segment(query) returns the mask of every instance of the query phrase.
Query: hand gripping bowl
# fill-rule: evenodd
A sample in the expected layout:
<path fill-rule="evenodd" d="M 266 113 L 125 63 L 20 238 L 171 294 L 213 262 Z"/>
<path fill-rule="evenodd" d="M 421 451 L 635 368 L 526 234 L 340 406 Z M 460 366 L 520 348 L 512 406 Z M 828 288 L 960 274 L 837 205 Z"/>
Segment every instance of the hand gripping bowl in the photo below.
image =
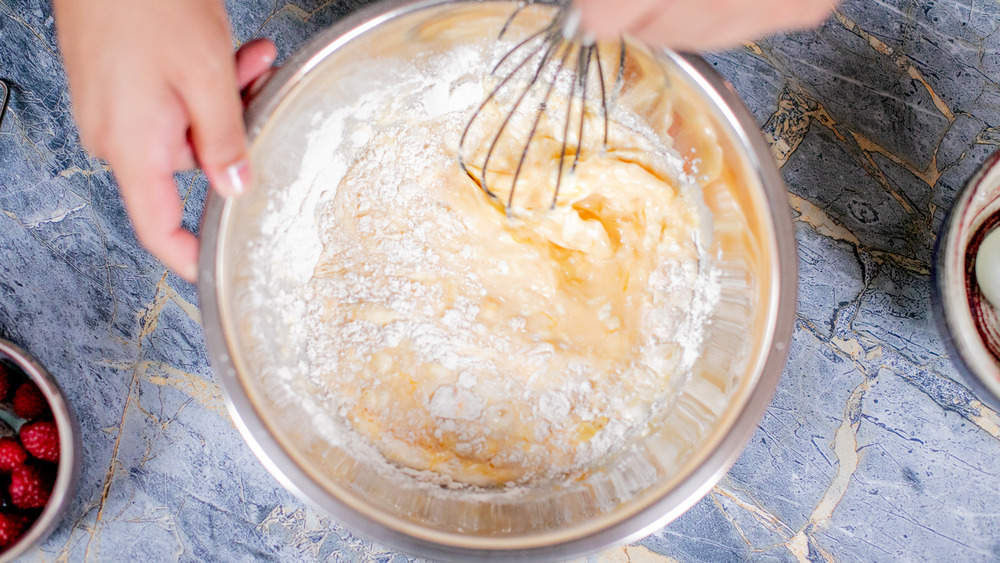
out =
<path fill-rule="evenodd" d="M 253 309 L 245 298 L 251 244 L 262 239 L 261 220 L 275 204 L 272 198 L 296 178 L 314 116 L 349 103 L 352 98 L 379 87 L 381 61 L 439 50 L 498 30 L 517 3 L 433 0 L 413 2 L 387 1 L 354 14 L 318 36 L 273 76 L 251 102 L 246 116 L 257 186 L 248 196 L 228 201 L 210 195 L 203 220 L 200 288 L 206 336 L 235 423 L 256 454 L 285 487 L 359 533 L 407 552 L 439 559 L 563 559 L 642 537 L 680 515 L 707 493 L 740 454 L 772 398 L 787 352 L 793 326 L 797 279 L 795 240 L 784 186 L 769 151 L 752 118 L 722 80 L 701 59 L 662 51 L 643 55 L 659 61 L 661 84 L 653 93 L 666 101 L 673 144 L 681 154 L 713 153 L 717 180 L 704 188 L 705 201 L 714 216 L 713 249 L 723 267 L 723 295 L 692 376 L 665 419 L 615 461 L 577 481 L 533 487 L 520 494 L 463 494 L 385 476 L 355 451 L 322 437 L 302 406 L 309 398 L 307 377 L 301 395 L 290 396 L 261 375 L 276 362 L 293 373 L 302 362 L 302 351 L 284 344 L 286 329 L 277 313 Z M 708 137 L 713 141 L 708 150 L 698 144 Z"/>

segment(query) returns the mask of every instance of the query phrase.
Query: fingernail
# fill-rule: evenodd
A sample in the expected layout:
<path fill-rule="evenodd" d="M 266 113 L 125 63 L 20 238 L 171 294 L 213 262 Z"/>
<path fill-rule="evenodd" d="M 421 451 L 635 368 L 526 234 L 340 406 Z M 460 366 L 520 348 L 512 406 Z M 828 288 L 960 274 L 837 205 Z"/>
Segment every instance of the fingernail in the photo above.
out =
<path fill-rule="evenodd" d="M 251 178 L 251 173 L 249 163 L 246 159 L 244 159 L 227 167 L 225 172 L 229 195 L 239 196 L 245 193 L 250 186 Z"/>
<path fill-rule="evenodd" d="M 198 280 L 198 273 L 199 273 L 197 264 L 191 264 L 184 268 L 184 276 L 188 281 L 195 282 Z"/>

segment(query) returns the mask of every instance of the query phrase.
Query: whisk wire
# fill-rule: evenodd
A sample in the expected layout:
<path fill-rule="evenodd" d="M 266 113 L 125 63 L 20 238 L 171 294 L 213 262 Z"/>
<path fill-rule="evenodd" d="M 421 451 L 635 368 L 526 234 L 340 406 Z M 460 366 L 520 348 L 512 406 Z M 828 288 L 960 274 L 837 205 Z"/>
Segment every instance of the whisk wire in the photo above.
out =
<path fill-rule="evenodd" d="M 575 174 L 585 142 L 588 116 L 599 113 L 603 121 L 603 149 L 607 148 L 609 127 L 608 94 L 600 50 L 591 37 L 582 35 L 579 29 L 579 15 L 565 3 L 557 7 L 554 15 L 547 25 L 516 44 L 501 57 L 491 72 L 499 80 L 470 118 L 460 138 L 458 160 L 463 171 L 470 176 L 489 197 L 497 199 L 497 192 L 490 187 L 489 168 L 503 137 L 517 143 L 512 125 L 516 113 L 532 121 L 520 154 L 504 204 L 508 214 L 514 205 L 515 192 L 543 116 L 548 112 L 553 93 L 559 83 L 565 84 L 568 94 L 556 180 L 550 208 L 555 208 L 565 179 L 570 153 L 573 161 L 568 167 L 569 177 Z M 478 181 L 467 165 L 464 150 L 474 123 L 482 117 L 491 103 L 500 104 L 503 117 L 489 142 L 481 168 L 475 163 L 480 175 Z M 535 107 L 533 118 L 524 104 L 530 93 L 536 91 L 540 81 L 546 81 L 544 95 Z M 498 39 L 502 39 L 527 4 L 522 3 L 507 20 L 499 32 Z M 526 72 L 529 78 L 519 93 L 501 96 L 503 89 L 522 87 L 514 79 Z M 625 44 L 622 39 L 619 68 L 615 86 L 616 92 L 623 79 Z M 600 92 L 599 106 L 588 108 L 588 97 L 593 98 L 592 89 Z M 592 70 L 600 88 L 589 85 Z M 575 139 L 571 140 L 570 132 L 572 125 L 578 125 Z M 514 64 L 513 59 L 526 50 L 528 54 Z M 562 79 L 566 68 L 572 69 L 568 80 Z M 538 64 L 533 71 L 527 68 L 532 61 Z M 504 110 L 503 105 L 509 99 L 514 102 Z M 575 51 L 576 62 L 569 64 Z"/>
<path fill-rule="evenodd" d="M 616 96 L 619 93 L 624 84 L 626 60 L 626 44 L 624 38 L 620 38 L 619 45 L 620 52 L 619 50 L 618 70 L 616 74 L 615 85 L 614 91 Z"/>
<path fill-rule="evenodd" d="M 565 157 L 568 147 L 568 137 L 572 115 L 573 102 L 576 92 L 577 80 L 573 80 L 570 86 L 568 101 L 566 105 L 566 117 L 562 134 L 562 144 L 560 152 L 559 162 L 555 187 L 550 207 L 550 209 L 554 209 L 556 205 L 562 184 L 565 161 Z M 567 48 L 567 53 L 571 50 Z"/>
<path fill-rule="evenodd" d="M 521 2 L 504 23 L 499 32 L 497 38 L 498 41 L 503 39 L 504 36 L 514 21 L 524 8 L 527 3 Z"/>
<path fill-rule="evenodd" d="M 590 60 L 593 50 L 593 46 L 580 46 L 578 78 L 580 82 L 581 96 L 581 100 L 586 100 Z M 586 105 L 582 104 L 580 115 L 579 129 L 577 139 L 577 149 L 574 155 L 573 163 L 570 169 L 570 175 L 574 174 L 578 164 L 581 151 L 584 145 L 584 141 Z"/>
<path fill-rule="evenodd" d="M 603 68 L 602 67 L 599 46 L 594 43 L 593 48 L 601 95 L 601 106 L 603 118 L 603 148 L 606 149 L 608 144 L 609 124 L 607 98 Z"/>
<path fill-rule="evenodd" d="M 503 66 L 505 62 L 523 47 L 534 40 L 552 31 L 550 27 L 538 31 L 532 34 L 509 50 L 496 64 L 491 71 L 490 75 L 495 75 L 499 69 Z M 522 63 L 526 63 L 544 47 L 544 43 L 541 43 Z M 513 76 L 522 66 L 518 66 L 509 76 Z"/>
<path fill-rule="evenodd" d="M 515 103 L 512 110 L 505 117 L 491 143 L 484 161 L 482 173 L 482 188 L 490 197 L 495 197 L 495 193 L 488 188 L 487 176 L 489 168 L 488 165 L 503 134 L 509 125 L 512 119 L 531 90 L 533 86 L 537 83 L 540 76 L 545 67 L 545 64 L 558 45 L 558 42 L 547 42 L 548 45 L 542 58 L 542 63 L 538 66 L 528 87 L 522 90 Z M 513 192 L 513 184 L 510 191 Z M 530 137 L 528 142 L 530 145 Z"/>
<path fill-rule="evenodd" d="M 473 116 L 467 123 L 460 138 L 459 143 L 458 157 L 460 166 L 465 173 L 472 177 L 471 173 L 468 169 L 464 159 L 463 150 L 464 145 L 472 126 L 490 102 L 494 100 L 501 89 L 515 77 L 517 73 L 527 65 L 527 63 L 539 53 L 546 44 L 541 42 L 536 48 L 515 67 L 514 71 L 509 74 L 498 83 L 484 100 L 478 107 Z M 534 34 L 520 43 L 505 55 L 504 59 L 508 58 L 517 50 L 525 45 L 533 39 L 542 35 L 547 30 L 543 30 Z M 495 196 L 485 187 L 484 182 L 480 185 L 489 196 Z M 485 164 L 483 169 L 485 177 Z M 498 69 L 502 61 L 497 66 Z M 492 72 L 495 73 L 496 69 Z"/>
<path fill-rule="evenodd" d="M 529 136 L 521 155 L 513 177 L 507 203 L 508 209 L 512 206 L 514 195 L 519 177 L 524 163 L 528 155 L 531 144 L 535 137 L 540 120 L 547 108 L 547 105 L 556 84 L 558 78 L 566 64 L 572 50 L 567 44 L 563 50 L 563 54 L 553 77 L 549 82 L 544 97 L 538 106 Z M 537 79 L 538 73 L 535 74 Z"/>

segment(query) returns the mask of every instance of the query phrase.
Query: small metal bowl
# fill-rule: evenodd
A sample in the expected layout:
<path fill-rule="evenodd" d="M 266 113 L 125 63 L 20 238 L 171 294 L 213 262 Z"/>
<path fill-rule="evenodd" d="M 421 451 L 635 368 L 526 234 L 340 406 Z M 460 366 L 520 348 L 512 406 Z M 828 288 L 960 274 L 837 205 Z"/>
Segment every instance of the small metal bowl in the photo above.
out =
<path fill-rule="evenodd" d="M 996 409 L 1000 409 L 1000 345 L 996 335 L 1000 330 L 999 314 L 986 300 L 978 286 L 974 270 L 977 251 L 985 236 L 1000 223 L 1000 152 L 995 152 L 984 162 L 957 197 L 938 238 L 934 264 L 933 304 L 942 338 L 957 369 L 982 400 Z"/>
<path fill-rule="evenodd" d="M 690 423 L 676 407 L 658 428 L 642 439 L 633 456 L 605 472 L 565 486 L 540 486 L 514 499 L 448 498 L 447 493 L 389 479 L 350 446 L 325 440 L 304 406 L 315 393 L 280 388 L 261 362 L 286 361 L 295 370 L 301 348 L 283 342 L 290 331 L 279 311 L 253 311 L 245 295 L 254 271 L 251 245 L 267 236 L 259 230 L 260 219 L 269 212 L 269 196 L 282 193 L 299 169 L 315 113 L 350 102 L 360 91 L 379 91 L 380 61 L 441 51 L 442 46 L 494 36 L 518 3 L 514 2 L 458 0 L 388 1 L 361 10 L 325 31 L 292 58 L 264 85 L 248 108 L 246 119 L 257 186 L 242 198 L 225 200 L 210 194 L 201 226 L 200 294 L 206 339 L 232 418 L 251 448 L 282 485 L 360 534 L 408 552 L 440 560 L 465 561 L 476 559 L 567 559 L 641 537 L 682 514 L 709 491 L 742 452 L 773 396 L 791 341 L 797 288 L 796 242 L 785 187 L 767 145 L 748 111 L 718 74 L 702 58 L 661 51 L 644 55 L 656 58 L 667 83 L 648 93 L 670 96 L 677 151 L 693 155 L 694 132 L 714 134 L 728 188 L 704 199 L 715 215 L 716 240 L 728 240 L 722 259 L 744 260 L 755 275 L 725 279 L 752 292 L 711 329 L 736 328 L 732 339 L 719 338 L 702 356 L 706 365 L 704 392 L 723 396 L 711 409 L 712 423 Z M 485 20 L 493 26 L 487 31 L 473 27 Z M 683 392 L 678 400 L 700 400 Z"/>
<path fill-rule="evenodd" d="M 48 536 L 60 522 L 73 500 L 77 491 L 82 465 L 82 451 L 81 434 L 76 416 L 58 384 L 42 366 L 22 349 L 9 341 L 0 339 L 0 360 L 6 360 L 18 368 L 40 389 L 48 403 L 58 430 L 60 442 L 60 457 L 54 485 L 50 498 L 40 515 L 19 541 L 0 555 L 0 563 L 4 563 L 15 560 Z"/>

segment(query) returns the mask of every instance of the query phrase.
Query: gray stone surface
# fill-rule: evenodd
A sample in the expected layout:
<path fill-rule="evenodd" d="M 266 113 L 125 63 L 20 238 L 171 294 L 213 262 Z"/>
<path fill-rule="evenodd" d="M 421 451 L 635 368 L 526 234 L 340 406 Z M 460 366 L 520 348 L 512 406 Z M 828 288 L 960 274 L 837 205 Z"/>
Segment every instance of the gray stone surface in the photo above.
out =
<path fill-rule="evenodd" d="M 804 561 L 994 560 L 1000 557 L 999 416 L 972 396 L 947 359 L 930 312 L 929 262 L 937 230 L 956 192 L 975 168 L 1000 142 L 999 3 L 931 0 L 849 0 L 817 31 L 778 36 L 709 58 L 744 98 L 772 144 L 789 186 L 801 257 L 800 305 L 791 356 L 774 401 L 746 451 L 722 482 L 687 514 L 639 543 L 592 557 L 605 560 Z M 49 5 L 38 0 L 0 0 L 0 77 L 14 84 L 9 112 L 0 132 L 0 336 L 22 344 L 53 372 L 76 407 L 84 432 L 84 467 L 80 490 L 64 522 L 27 560 L 270 560 L 409 561 L 406 557 L 358 538 L 285 492 L 253 456 L 228 419 L 205 352 L 194 288 L 168 272 L 137 245 L 107 166 L 83 153 L 73 121 Z M 229 6 L 236 42 L 264 35 L 275 40 L 283 57 L 362 2 L 231 0 Z M 195 229 L 207 186 L 203 175 L 180 175 L 186 225 Z"/>

